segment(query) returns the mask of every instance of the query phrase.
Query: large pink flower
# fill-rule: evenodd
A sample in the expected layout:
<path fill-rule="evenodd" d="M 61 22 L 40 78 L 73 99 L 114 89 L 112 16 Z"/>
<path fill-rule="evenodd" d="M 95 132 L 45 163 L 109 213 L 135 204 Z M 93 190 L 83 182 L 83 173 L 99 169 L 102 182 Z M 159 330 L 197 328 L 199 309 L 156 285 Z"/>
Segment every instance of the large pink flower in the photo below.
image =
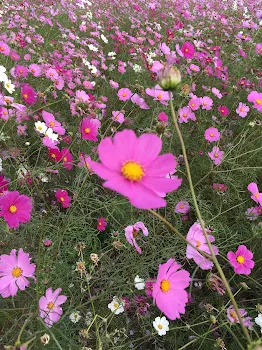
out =
<path fill-rule="evenodd" d="M 25 253 L 22 248 L 20 248 L 16 257 L 16 251 L 14 248 L 9 255 L 4 254 L 0 256 L 0 293 L 3 298 L 17 295 L 18 289 L 23 290 L 28 287 L 30 283 L 26 277 L 34 278 L 34 274 L 36 265 L 30 263 L 31 258 L 29 258 L 29 254 Z"/>
<path fill-rule="evenodd" d="M 63 295 L 58 295 L 61 293 L 62 289 L 60 288 L 56 289 L 53 293 L 52 288 L 48 288 L 46 291 L 46 295 L 41 297 L 39 301 L 40 315 L 41 318 L 43 318 L 46 324 L 49 329 L 55 323 L 59 321 L 63 312 L 61 305 L 66 302 L 67 298 L 67 297 Z"/>
<path fill-rule="evenodd" d="M 157 279 L 153 286 L 153 292 L 152 294 L 154 301 L 159 309 L 170 319 L 173 320 L 180 318 L 180 314 L 185 314 L 185 306 L 188 301 L 188 294 L 184 289 L 188 287 L 191 280 L 189 272 L 185 270 L 179 270 L 181 267 L 181 265 L 177 264 L 174 259 L 170 259 L 165 263 L 159 265 L 159 269 Z"/>
<path fill-rule="evenodd" d="M 248 275 L 251 273 L 251 269 L 253 268 L 255 264 L 253 260 L 252 261 L 253 256 L 252 252 L 248 250 L 246 246 L 244 245 L 240 245 L 235 253 L 231 251 L 227 253 L 227 256 L 231 265 L 232 265 L 236 274 L 243 274 Z"/>
<path fill-rule="evenodd" d="M 64 135 L 65 133 L 65 129 L 62 127 L 60 122 L 56 121 L 56 120 L 53 115 L 53 114 L 47 112 L 43 110 L 42 112 L 42 116 L 48 128 L 54 129 L 52 130 L 60 135 Z"/>
<path fill-rule="evenodd" d="M 262 112 L 262 93 L 260 93 L 256 91 L 251 91 L 253 92 L 250 92 L 247 98 L 249 102 L 252 102 L 254 104 L 253 107 L 254 108 L 258 110 L 260 112 Z"/>
<path fill-rule="evenodd" d="M 31 216 L 30 216 L 32 209 L 32 200 L 28 196 L 24 195 L 20 195 L 18 191 L 8 192 L 1 196 L 0 197 L 0 207 L 1 209 L 0 214 L 8 224 L 9 228 L 17 228 L 20 222 L 25 223 L 29 221 Z"/>
<path fill-rule="evenodd" d="M 194 223 L 190 228 L 186 238 L 187 240 L 188 241 L 200 250 L 208 254 L 210 254 L 210 250 L 207 243 L 206 239 L 200 224 L 198 223 Z M 193 259 L 198 266 L 202 269 L 205 270 L 211 269 L 213 267 L 213 263 L 208 259 L 203 256 L 195 249 L 190 245 L 187 245 L 186 253 L 186 257 L 189 259 Z M 215 255 L 219 254 L 218 253 L 218 249 L 216 246 L 212 245 Z M 215 239 L 212 235 L 208 235 L 210 242 L 214 242 L 216 240 Z"/>
<path fill-rule="evenodd" d="M 113 190 L 121 194 L 129 199 L 132 205 L 141 209 L 158 208 L 166 206 L 166 201 L 158 195 L 160 193 L 166 193 L 177 189 L 181 184 L 182 180 L 177 178 L 173 179 L 164 177 L 169 173 L 174 171 L 176 164 L 173 154 L 166 154 L 159 156 L 162 146 L 162 142 L 160 138 L 153 134 L 144 134 L 137 138 L 133 130 L 125 130 L 116 133 L 113 139 L 108 137 L 102 140 L 98 147 L 98 151 L 99 157 L 102 163 L 91 161 L 90 164 L 93 171 L 102 178 L 106 180 L 103 186 Z"/>
<path fill-rule="evenodd" d="M 144 236 L 148 236 L 148 230 L 145 226 L 143 222 L 138 222 L 133 225 L 127 226 L 125 229 L 125 236 L 127 240 L 131 245 L 135 247 L 138 253 L 141 254 L 142 252 L 141 248 L 138 245 L 136 241 L 136 239 L 140 238 L 139 235 L 139 231 L 141 230 Z M 142 238 L 141 241 L 143 242 Z"/>

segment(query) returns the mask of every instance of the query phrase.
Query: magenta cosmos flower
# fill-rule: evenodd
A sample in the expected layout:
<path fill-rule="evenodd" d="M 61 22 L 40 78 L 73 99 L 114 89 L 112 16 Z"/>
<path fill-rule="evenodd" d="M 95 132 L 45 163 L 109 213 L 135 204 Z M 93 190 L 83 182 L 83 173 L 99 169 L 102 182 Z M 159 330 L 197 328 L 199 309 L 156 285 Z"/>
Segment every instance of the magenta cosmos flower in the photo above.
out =
<path fill-rule="evenodd" d="M 4 254 L 0 256 L 0 295 L 4 298 L 11 296 L 15 296 L 19 290 L 25 290 L 25 288 L 29 286 L 30 283 L 27 278 L 34 278 L 34 274 L 36 265 L 30 263 L 31 258 L 29 258 L 29 254 L 25 253 L 22 248 L 20 248 L 17 256 L 14 248 L 9 255 Z"/>
<path fill-rule="evenodd" d="M 100 231 L 105 231 L 107 224 L 106 219 L 103 217 L 99 218 L 97 220 L 97 229 Z"/>
<path fill-rule="evenodd" d="M 185 314 L 185 306 L 188 301 L 188 294 L 184 289 L 188 287 L 191 280 L 189 272 L 185 270 L 179 270 L 181 267 L 181 265 L 177 264 L 174 259 L 170 258 L 166 263 L 159 265 L 159 269 L 157 279 L 153 286 L 153 294 L 152 292 L 153 299 L 157 306 L 170 320 L 174 320 L 180 318 L 180 314 Z"/>
<path fill-rule="evenodd" d="M 200 250 L 208 254 L 211 254 L 204 234 L 200 224 L 198 223 L 194 223 L 190 228 L 186 238 L 187 240 L 188 241 Z M 187 245 L 186 253 L 186 257 L 189 259 L 193 259 L 197 265 L 199 265 L 200 268 L 204 270 L 208 270 L 212 268 L 213 267 L 213 263 L 208 259 L 203 256 L 195 249 L 190 245 Z M 212 245 L 215 255 L 219 254 L 218 253 L 218 249 L 216 246 Z M 214 236 L 210 235 L 208 235 L 210 242 L 214 242 L 215 240 Z M 207 230 L 208 234 L 210 231 Z"/>
<path fill-rule="evenodd" d="M 0 214 L 8 224 L 9 228 L 17 228 L 20 222 L 25 223 L 29 221 L 31 217 L 30 215 L 32 210 L 32 200 L 28 196 L 24 195 L 20 195 L 18 191 L 8 192 L 1 196 L 0 197 L 0 207 L 1 209 Z"/>
<path fill-rule="evenodd" d="M 63 295 L 58 295 L 61 293 L 62 289 L 60 288 L 56 289 L 53 293 L 52 288 L 48 288 L 46 291 L 46 295 L 41 297 L 39 301 L 40 315 L 40 317 L 44 319 L 44 321 L 49 329 L 55 323 L 59 321 L 63 312 L 61 305 L 66 302 L 67 298 L 67 297 Z"/>
<path fill-rule="evenodd" d="M 53 115 L 53 114 L 47 112 L 43 110 L 42 112 L 42 116 L 48 128 L 54 129 L 52 130 L 60 135 L 64 135 L 65 133 L 65 129 L 62 127 L 60 122 L 56 121 L 56 120 Z"/>
<path fill-rule="evenodd" d="M 177 189 L 181 184 L 182 180 L 177 178 L 165 178 L 166 175 L 174 171 L 176 164 L 174 156 L 170 154 L 159 155 L 162 147 L 162 140 L 157 136 L 153 134 L 144 134 L 137 138 L 134 131 L 126 129 L 116 133 L 113 139 L 108 137 L 102 140 L 98 147 L 98 151 L 99 157 L 102 163 L 91 161 L 90 164 L 93 171 L 99 176 L 105 180 L 104 187 L 109 188 L 119 193 L 128 198 L 133 206 L 141 209 L 158 208 L 166 206 L 166 201 L 158 194 L 170 192 Z"/>
<path fill-rule="evenodd" d="M 225 106 L 218 106 L 218 108 L 217 108 L 221 116 L 228 116 L 229 112 L 228 108 Z"/>
<path fill-rule="evenodd" d="M 190 205 L 189 204 L 186 200 L 181 200 L 183 201 L 178 202 L 175 207 L 175 212 L 178 213 L 183 214 L 187 214 L 190 209 Z"/>
<path fill-rule="evenodd" d="M 181 48 L 181 50 L 185 58 L 189 58 L 189 59 L 193 58 L 195 52 L 194 45 L 189 42 L 185 42 Z"/>
<path fill-rule="evenodd" d="M 246 246 L 244 245 L 240 245 L 237 250 L 236 253 L 232 252 L 231 251 L 227 253 L 227 256 L 231 265 L 232 265 L 236 274 L 243 274 L 248 275 L 251 273 L 251 269 L 253 268 L 255 264 L 253 260 L 252 261 L 253 256 L 252 252 L 248 250 Z"/>
<path fill-rule="evenodd" d="M 212 128 L 208 128 L 205 132 L 204 135 L 206 140 L 210 142 L 215 142 L 219 140 L 220 138 L 220 133 L 217 128 L 211 127 Z"/>
<path fill-rule="evenodd" d="M 251 193 L 252 194 L 251 199 L 255 201 L 255 202 L 260 204 L 262 207 L 262 193 L 259 193 L 258 187 L 256 183 L 253 182 L 249 184 L 247 188 Z"/>
<path fill-rule="evenodd" d="M 37 94 L 33 88 L 28 84 L 24 84 L 22 87 L 21 92 L 23 98 L 25 102 L 31 105 L 35 104 L 37 101 Z"/>
<path fill-rule="evenodd" d="M 237 106 L 236 112 L 240 117 L 245 118 L 250 109 L 247 105 L 241 102 L 240 101 L 238 108 Z"/>
<path fill-rule="evenodd" d="M 256 53 L 260 55 L 262 55 L 262 43 L 258 43 L 256 46 Z"/>
<path fill-rule="evenodd" d="M 122 88 L 118 91 L 117 95 L 120 101 L 126 101 L 130 99 L 133 94 L 128 88 Z"/>
<path fill-rule="evenodd" d="M 224 153 L 223 151 L 219 151 L 221 150 L 216 146 L 214 146 L 211 152 L 208 152 L 208 156 L 209 156 L 212 161 L 213 159 L 213 161 L 215 165 L 219 165 L 222 161 L 222 160 Z"/>
<path fill-rule="evenodd" d="M 63 148 L 65 149 L 62 149 L 61 153 L 61 157 L 63 162 L 63 166 L 68 170 L 71 170 L 73 167 L 73 157 L 68 148 Z"/>
<path fill-rule="evenodd" d="M 87 117 L 86 117 L 82 119 L 80 126 L 81 137 L 84 139 L 96 142 L 97 141 L 98 129 L 99 129 L 101 124 L 99 120 L 98 119 L 94 119 Z"/>
<path fill-rule="evenodd" d="M 141 230 L 144 236 L 148 236 L 148 230 L 143 223 L 144 222 L 138 222 L 133 225 L 127 226 L 125 229 L 125 236 L 127 240 L 131 245 L 135 247 L 138 253 L 141 254 L 142 252 L 141 248 L 138 245 L 136 241 L 136 239 L 141 239 L 142 242 L 144 242 L 140 237 L 140 230 Z"/>
<path fill-rule="evenodd" d="M 227 318 L 228 318 L 230 322 L 235 323 L 240 323 L 239 319 L 233 305 L 232 305 L 228 307 L 227 312 Z M 240 315 L 243 320 L 244 325 L 249 328 L 251 328 L 254 324 L 251 320 L 253 319 L 250 317 L 243 317 L 247 315 L 247 311 L 243 309 L 239 309 L 239 311 Z"/>
<path fill-rule="evenodd" d="M 71 205 L 71 197 L 69 196 L 67 191 L 66 190 L 58 189 L 56 192 L 55 196 L 56 196 L 58 202 L 61 203 L 62 207 L 65 208 L 69 208 Z"/>

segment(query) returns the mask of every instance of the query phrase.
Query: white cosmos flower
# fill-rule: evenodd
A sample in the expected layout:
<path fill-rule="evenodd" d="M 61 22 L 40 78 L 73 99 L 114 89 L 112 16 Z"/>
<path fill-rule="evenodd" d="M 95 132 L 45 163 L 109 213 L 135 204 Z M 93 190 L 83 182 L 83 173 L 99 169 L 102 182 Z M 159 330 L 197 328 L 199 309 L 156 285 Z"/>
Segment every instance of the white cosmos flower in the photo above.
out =
<path fill-rule="evenodd" d="M 135 288 L 139 290 L 141 290 L 145 289 L 145 280 L 141 278 L 137 275 L 134 280 Z"/>
<path fill-rule="evenodd" d="M 101 38 L 104 43 L 108 43 L 108 39 L 102 34 L 101 33 Z"/>
<path fill-rule="evenodd" d="M 4 66 L 0 65 L 0 82 L 4 82 L 8 80 L 8 78 L 5 72 L 6 72 L 6 68 Z"/>
<path fill-rule="evenodd" d="M 255 318 L 254 322 L 255 320 L 255 323 L 261 327 L 261 334 L 262 332 L 262 313 L 258 314 L 259 315 Z"/>
<path fill-rule="evenodd" d="M 133 65 L 133 70 L 137 73 L 142 71 L 142 67 L 140 65 L 136 64 Z"/>
<path fill-rule="evenodd" d="M 70 320 L 74 323 L 76 323 L 80 320 L 81 316 L 79 311 L 74 311 L 76 312 L 71 313 L 69 317 Z"/>
<path fill-rule="evenodd" d="M 123 299 L 119 298 L 116 296 L 114 296 L 112 302 L 108 304 L 108 307 L 113 313 L 117 315 L 124 312 L 124 308 L 125 302 Z"/>
<path fill-rule="evenodd" d="M 45 131 L 45 136 L 48 137 L 53 141 L 57 141 L 58 139 L 58 134 L 54 133 L 52 128 L 48 128 L 46 132 Z"/>
<path fill-rule="evenodd" d="M 154 321 L 153 320 L 153 325 L 156 330 L 160 336 L 165 335 L 168 330 L 169 332 L 169 322 L 166 318 L 165 316 L 161 318 L 160 317 L 156 317 Z"/>
<path fill-rule="evenodd" d="M 44 134 L 45 134 L 48 128 L 47 127 L 45 123 L 40 121 L 36 121 L 38 122 L 35 122 L 35 128 L 39 133 Z"/>
<path fill-rule="evenodd" d="M 92 44 L 89 44 L 88 47 L 91 51 L 97 52 L 98 50 L 99 49 Z"/>
<path fill-rule="evenodd" d="M 15 90 L 15 85 L 11 83 L 11 82 L 10 80 L 6 80 L 5 82 L 4 80 L 4 87 L 11 95 Z"/>

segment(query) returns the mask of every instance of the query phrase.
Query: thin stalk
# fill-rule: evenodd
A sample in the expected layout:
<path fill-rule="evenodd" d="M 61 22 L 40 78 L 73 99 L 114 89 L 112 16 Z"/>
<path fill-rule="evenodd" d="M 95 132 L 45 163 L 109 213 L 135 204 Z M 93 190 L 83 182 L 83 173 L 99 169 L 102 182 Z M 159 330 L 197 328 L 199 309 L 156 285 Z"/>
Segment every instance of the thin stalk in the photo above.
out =
<path fill-rule="evenodd" d="M 252 342 L 248 331 L 244 324 L 243 320 L 240 314 L 238 306 L 235 299 L 228 282 L 220 265 L 217 259 L 205 228 L 205 225 L 201 215 L 197 201 L 195 192 L 192 180 L 190 168 L 188 160 L 185 146 L 182 134 L 179 127 L 172 99 L 173 95 L 171 91 L 169 93 L 170 100 L 171 112 L 176 131 L 180 142 L 184 159 L 189 184 L 191 193 L 193 198 L 194 205 L 198 219 L 206 239 L 211 255 L 213 259 L 212 259 L 217 269 L 219 274 L 225 285 L 228 295 L 231 300 L 239 320 L 244 333 L 249 344 Z"/>

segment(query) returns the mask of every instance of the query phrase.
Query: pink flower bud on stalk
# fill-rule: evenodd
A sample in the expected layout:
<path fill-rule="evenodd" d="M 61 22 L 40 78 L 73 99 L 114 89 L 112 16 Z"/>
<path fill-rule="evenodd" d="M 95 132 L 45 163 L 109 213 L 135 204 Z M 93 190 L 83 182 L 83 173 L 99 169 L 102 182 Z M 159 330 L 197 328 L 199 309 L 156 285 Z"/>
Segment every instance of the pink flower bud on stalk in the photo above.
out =
<path fill-rule="evenodd" d="M 181 82 L 181 74 L 178 68 L 170 65 L 166 63 L 163 67 L 159 73 L 159 83 L 162 89 L 166 91 L 177 89 L 177 88 Z"/>

